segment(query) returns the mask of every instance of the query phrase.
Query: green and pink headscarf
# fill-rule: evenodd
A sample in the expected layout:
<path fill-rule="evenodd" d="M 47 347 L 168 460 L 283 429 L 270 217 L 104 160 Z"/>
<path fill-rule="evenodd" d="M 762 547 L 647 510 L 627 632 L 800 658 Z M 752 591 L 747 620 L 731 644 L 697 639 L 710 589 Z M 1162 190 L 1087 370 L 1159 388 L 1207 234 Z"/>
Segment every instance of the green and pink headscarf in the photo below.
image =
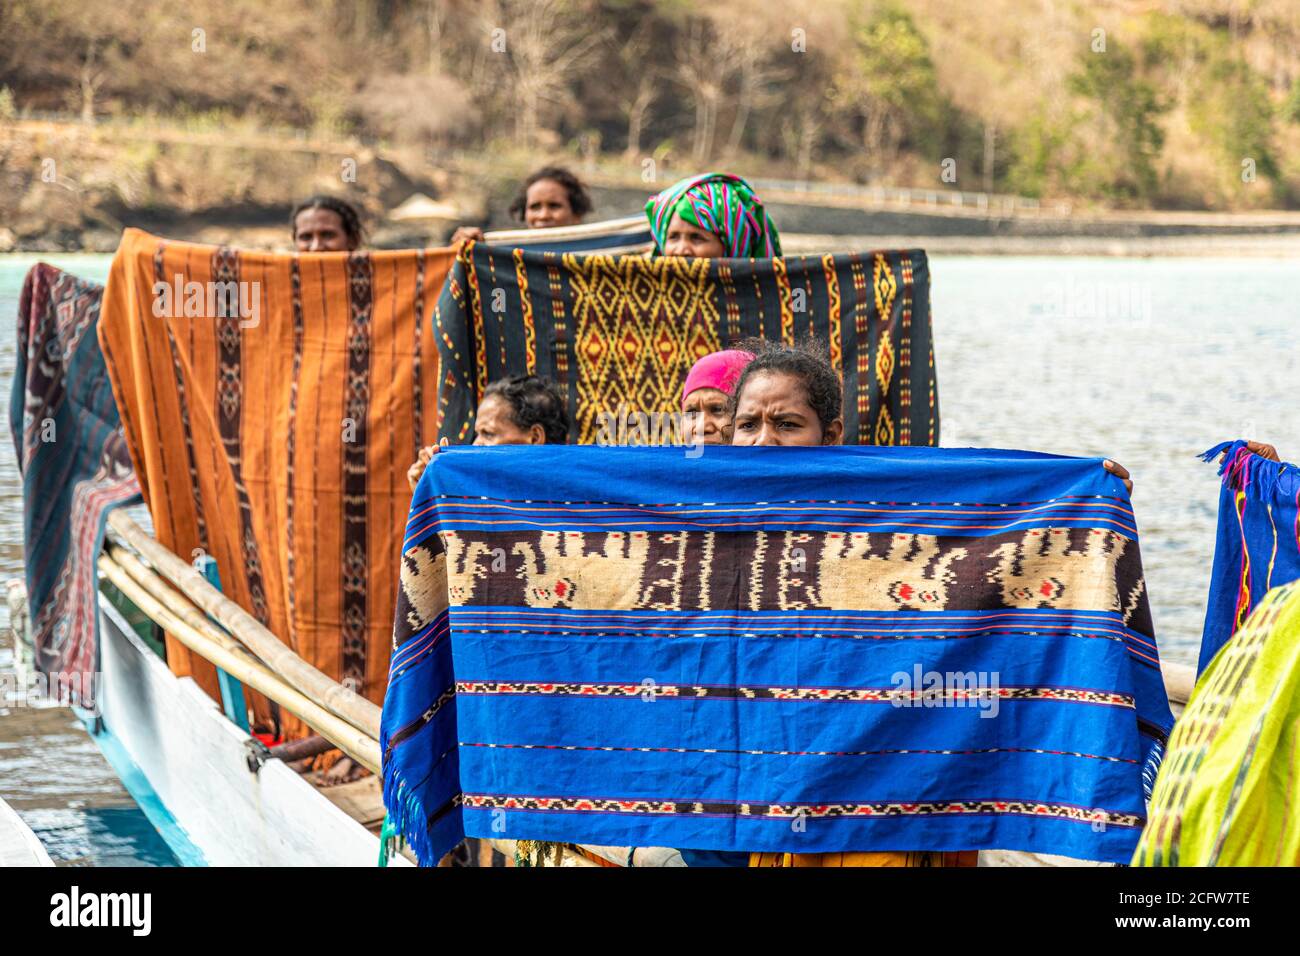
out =
<path fill-rule="evenodd" d="M 761 258 L 781 255 L 778 231 L 746 180 L 730 174 L 709 173 L 683 179 L 648 200 L 645 209 L 656 244 L 656 253 L 662 255 L 669 224 L 676 212 L 683 220 L 718 236 L 730 258 Z"/>

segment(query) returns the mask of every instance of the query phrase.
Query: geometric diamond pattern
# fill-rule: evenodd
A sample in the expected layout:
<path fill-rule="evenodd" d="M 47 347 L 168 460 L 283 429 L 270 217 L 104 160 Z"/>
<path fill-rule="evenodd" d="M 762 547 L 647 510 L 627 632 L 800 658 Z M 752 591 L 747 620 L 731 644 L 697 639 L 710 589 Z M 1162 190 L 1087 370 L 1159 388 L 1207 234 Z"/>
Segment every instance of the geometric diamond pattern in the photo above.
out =
<path fill-rule="evenodd" d="M 881 388 L 882 399 L 888 392 L 890 383 L 895 364 L 894 352 L 890 335 L 888 329 L 883 329 L 877 349 L 875 366 L 876 376 Z"/>
<path fill-rule="evenodd" d="M 582 257 L 564 256 L 574 296 L 575 349 L 578 365 L 577 423 L 580 443 L 595 442 L 603 412 L 613 412 L 632 395 L 639 406 L 632 411 L 649 413 L 678 411 L 682 384 L 692 364 L 701 357 L 721 348 L 716 331 L 720 326 L 708 260 L 659 257 L 648 260 L 598 255 Z"/>

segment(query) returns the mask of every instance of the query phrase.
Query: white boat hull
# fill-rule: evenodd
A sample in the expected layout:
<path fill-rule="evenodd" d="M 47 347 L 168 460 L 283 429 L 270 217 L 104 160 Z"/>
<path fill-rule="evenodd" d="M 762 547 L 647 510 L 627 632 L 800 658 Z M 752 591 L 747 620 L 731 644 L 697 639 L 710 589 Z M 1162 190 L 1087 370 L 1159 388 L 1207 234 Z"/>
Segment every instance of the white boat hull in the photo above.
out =
<path fill-rule="evenodd" d="M 39 840 L 21 818 L 4 800 L 0 800 L 0 868 L 15 867 L 52 867 L 53 863 Z"/>
<path fill-rule="evenodd" d="M 101 596 L 101 682 L 99 692 L 103 729 L 127 755 L 202 858 L 188 861 L 223 866 L 376 866 L 379 855 L 379 839 L 323 796 L 316 788 L 280 760 L 267 759 L 256 774 L 248 768 L 248 745 L 252 738 L 233 724 L 191 678 L 179 678 L 140 640 L 120 614 Z M 406 860 L 397 856 L 392 865 L 406 865 Z"/>

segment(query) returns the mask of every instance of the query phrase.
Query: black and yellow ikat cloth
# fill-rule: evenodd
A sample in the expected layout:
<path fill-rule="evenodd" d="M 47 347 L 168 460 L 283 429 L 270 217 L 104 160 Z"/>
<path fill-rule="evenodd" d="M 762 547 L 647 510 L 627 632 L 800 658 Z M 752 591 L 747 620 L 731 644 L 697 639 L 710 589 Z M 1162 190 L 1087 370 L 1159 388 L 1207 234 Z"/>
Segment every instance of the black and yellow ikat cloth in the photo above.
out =
<path fill-rule="evenodd" d="M 938 395 L 930 310 L 928 261 L 922 249 L 760 259 L 713 259 L 534 252 L 470 242 L 462 250 L 444 286 L 432 319 L 440 355 L 439 436 L 454 444 L 472 441 L 475 411 L 489 383 L 510 375 L 539 374 L 556 383 L 568 401 L 572 443 L 596 443 L 604 417 L 622 410 L 651 416 L 680 411 L 681 389 L 691 365 L 702 356 L 753 337 L 790 343 L 809 338 L 823 344 L 844 385 L 845 443 L 872 445 L 939 445 Z"/>

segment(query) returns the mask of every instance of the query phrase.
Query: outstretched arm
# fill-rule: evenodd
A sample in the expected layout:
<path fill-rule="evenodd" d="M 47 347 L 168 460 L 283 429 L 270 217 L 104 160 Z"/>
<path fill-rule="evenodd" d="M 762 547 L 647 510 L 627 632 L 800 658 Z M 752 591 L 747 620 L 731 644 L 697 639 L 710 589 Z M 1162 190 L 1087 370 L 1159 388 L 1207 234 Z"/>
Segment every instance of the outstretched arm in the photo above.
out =
<path fill-rule="evenodd" d="M 1133 483 L 1130 479 L 1130 473 L 1121 465 L 1111 460 L 1104 460 L 1103 465 L 1104 469 L 1122 479 L 1127 490 L 1131 493 L 1133 489 Z"/>
<path fill-rule="evenodd" d="M 1273 445 L 1251 440 L 1248 440 L 1246 444 L 1247 449 L 1253 453 L 1273 462 L 1281 462 L 1279 454 Z"/>
<path fill-rule="evenodd" d="M 412 464 L 408 470 L 407 476 L 410 489 L 414 492 L 425 469 L 435 453 L 439 451 L 439 445 L 431 445 L 421 449 L 418 455 L 417 461 Z M 441 446 L 446 446 L 447 441 L 444 437 L 441 441 Z"/>

